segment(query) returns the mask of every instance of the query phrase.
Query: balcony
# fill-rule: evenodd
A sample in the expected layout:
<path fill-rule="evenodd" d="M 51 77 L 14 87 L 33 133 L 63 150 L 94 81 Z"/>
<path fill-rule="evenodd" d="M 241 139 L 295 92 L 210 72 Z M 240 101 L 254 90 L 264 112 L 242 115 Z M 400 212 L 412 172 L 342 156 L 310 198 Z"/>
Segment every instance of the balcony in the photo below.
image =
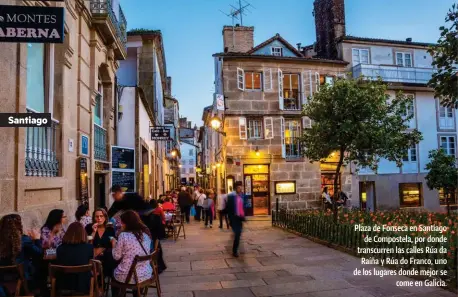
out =
<path fill-rule="evenodd" d="M 90 8 L 93 18 L 93 22 L 99 29 L 106 39 L 106 43 L 109 44 L 115 43 L 116 45 L 114 51 L 116 59 L 121 60 L 126 59 L 127 55 L 126 42 L 127 44 L 127 23 L 123 12 L 120 5 L 116 4 L 116 7 L 113 7 L 113 0 L 90 0 Z"/>
<path fill-rule="evenodd" d="M 53 121 L 50 127 L 26 127 L 25 168 L 25 176 L 55 177 L 58 176 L 59 170 L 59 163 L 57 157 L 58 138 L 57 140 L 59 123 L 57 121 Z"/>
<path fill-rule="evenodd" d="M 379 77 L 381 77 L 383 81 L 388 82 L 409 83 L 416 84 L 427 84 L 432 77 L 432 75 L 436 70 L 429 68 L 424 68 L 408 67 L 377 65 L 363 64 L 359 64 L 354 66 L 352 71 L 353 73 L 353 77 L 356 78 L 362 75 L 367 78 L 375 80 Z"/>
<path fill-rule="evenodd" d="M 94 133 L 95 137 L 94 144 L 94 156 L 96 160 L 104 161 L 108 161 L 107 144 L 107 131 L 103 128 L 99 126 L 96 124 L 94 124 Z"/>

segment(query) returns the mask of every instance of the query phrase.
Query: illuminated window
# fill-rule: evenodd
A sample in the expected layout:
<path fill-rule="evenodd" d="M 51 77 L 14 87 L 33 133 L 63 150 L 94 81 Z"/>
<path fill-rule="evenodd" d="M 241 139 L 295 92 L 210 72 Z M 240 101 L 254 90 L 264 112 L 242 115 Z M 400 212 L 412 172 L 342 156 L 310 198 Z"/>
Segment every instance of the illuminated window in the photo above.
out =
<path fill-rule="evenodd" d="M 255 72 L 245 72 L 245 89 L 248 90 L 261 90 L 261 73 Z"/>
<path fill-rule="evenodd" d="M 444 189 L 440 189 L 439 192 L 439 199 L 440 205 L 447 205 L 447 203 L 445 195 Z M 457 204 L 456 193 L 456 191 L 455 191 L 449 195 L 449 205 L 453 205 Z"/>
<path fill-rule="evenodd" d="M 401 208 L 404 207 L 420 207 L 421 205 L 421 188 L 422 184 L 420 183 L 401 183 L 400 185 L 399 183 L 400 200 L 400 204 Z"/>
<path fill-rule="evenodd" d="M 301 106 L 300 104 L 299 89 L 299 75 L 297 74 L 284 74 L 283 77 L 283 91 L 284 109 L 287 110 L 300 110 Z"/>

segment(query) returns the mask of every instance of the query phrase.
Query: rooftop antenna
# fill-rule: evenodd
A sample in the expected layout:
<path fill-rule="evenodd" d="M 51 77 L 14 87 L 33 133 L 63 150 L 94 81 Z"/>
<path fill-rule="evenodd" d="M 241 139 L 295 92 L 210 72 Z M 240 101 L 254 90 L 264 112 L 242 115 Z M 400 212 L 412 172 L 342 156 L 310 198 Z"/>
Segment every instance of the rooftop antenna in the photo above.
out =
<path fill-rule="evenodd" d="M 220 10 L 221 12 L 232 19 L 233 36 L 232 43 L 232 48 L 234 48 L 235 34 L 235 29 L 234 25 L 235 21 L 240 19 L 240 25 L 243 26 L 243 18 L 244 14 L 246 17 L 246 12 L 252 13 L 251 12 L 248 8 L 250 7 L 254 9 L 255 7 L 245 0 L 243 0 L 243 4 L 241 0 L 236 1 L 235 5 L 239 6 L 237 7 L 233 5 L 230 5 L 231 9 L 229 13 L 226 13 Z"/>

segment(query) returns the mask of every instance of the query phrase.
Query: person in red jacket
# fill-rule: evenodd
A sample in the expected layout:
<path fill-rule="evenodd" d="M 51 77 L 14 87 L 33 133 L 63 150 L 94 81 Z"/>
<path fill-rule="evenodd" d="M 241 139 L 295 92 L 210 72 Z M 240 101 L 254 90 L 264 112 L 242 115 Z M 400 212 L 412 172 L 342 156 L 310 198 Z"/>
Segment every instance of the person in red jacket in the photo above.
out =
<path fill-rule="evenodd" d="M 170 199 L 168 196 L 166 199 L 165 197 L 165 201 L 162 205 L 162 209 L 165 211 L 174 211 L 176 210 L 175 206 L 171 201 L 170 203 Z"/>

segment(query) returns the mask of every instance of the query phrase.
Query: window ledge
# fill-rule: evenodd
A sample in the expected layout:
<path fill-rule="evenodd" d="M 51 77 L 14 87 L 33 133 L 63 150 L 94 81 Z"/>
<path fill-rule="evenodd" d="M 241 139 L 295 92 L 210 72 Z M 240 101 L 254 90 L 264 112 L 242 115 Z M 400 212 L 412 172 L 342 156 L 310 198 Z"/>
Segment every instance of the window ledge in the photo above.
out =
<path fill-rule="evenodd" d="M 304 162 L 305 160 L 305 158 L 301 157 L 297 157 L 293 158 L 292 157 L 288 158 L 285 158 L 285 161 L 288 162 Z"/>

